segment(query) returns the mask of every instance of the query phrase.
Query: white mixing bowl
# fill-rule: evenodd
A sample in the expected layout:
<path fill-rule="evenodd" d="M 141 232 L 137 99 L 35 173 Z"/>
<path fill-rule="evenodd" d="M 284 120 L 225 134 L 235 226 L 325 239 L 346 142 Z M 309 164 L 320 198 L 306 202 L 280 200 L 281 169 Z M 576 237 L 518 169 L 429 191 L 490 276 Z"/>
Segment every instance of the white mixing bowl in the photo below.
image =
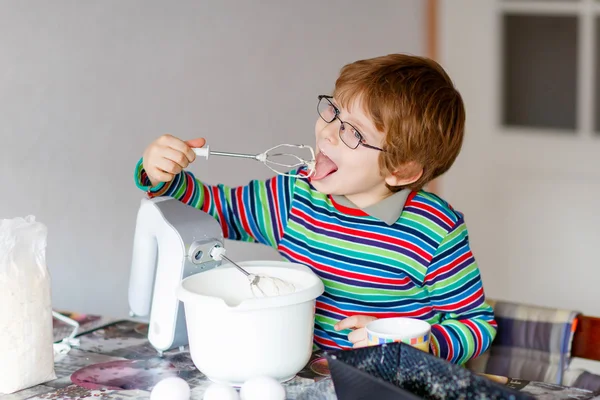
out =
<path fill-rule="evenodd" d="M 247 278 L 229 263 L 211 270 L 193 275 L 183 280 L 179 288 L 178 297 L 184 304 L 191 356 L 195 366 L 213 382 L 239 386 L 252 377 L 268 376 L 280 381 L 289 380 L 306 365 L 311 356 L 314 330 L 315 299 L 324 292 L 323 282 L 308 267 L 295 263 L 271 261 L 251 261 L 238 264 L 251 273 L 268 275 L 288 281 L 295 286 L 296 291 L 287 295 L 254 299 Z"/>

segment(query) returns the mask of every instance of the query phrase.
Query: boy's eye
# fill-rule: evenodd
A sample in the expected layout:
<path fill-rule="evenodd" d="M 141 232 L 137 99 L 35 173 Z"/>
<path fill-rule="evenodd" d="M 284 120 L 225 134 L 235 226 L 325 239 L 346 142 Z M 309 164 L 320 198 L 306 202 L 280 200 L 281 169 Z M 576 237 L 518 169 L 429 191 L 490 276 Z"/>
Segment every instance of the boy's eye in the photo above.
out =
<path fill-rule="evenodd" d="M 325 118 L 329 120 L 329 119 L 333 120 L 339 113 L 339 111 L 331 104 L 326 104 L 322 112 L 322 114 Z"/>
<path fill-rule="evenodd" d="M 353 135 L 357 140 L 361 142 L 363 141 L 363 137 L 362 136 L 357 130 L 353 129 L 352 128 Z"/>

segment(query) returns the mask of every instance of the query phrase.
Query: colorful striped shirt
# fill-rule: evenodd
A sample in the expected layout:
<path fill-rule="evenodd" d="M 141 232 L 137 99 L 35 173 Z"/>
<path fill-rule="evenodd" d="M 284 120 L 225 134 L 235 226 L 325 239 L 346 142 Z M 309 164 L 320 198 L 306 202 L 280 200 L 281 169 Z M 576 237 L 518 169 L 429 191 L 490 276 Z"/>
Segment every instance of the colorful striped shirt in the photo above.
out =
<path fill-rule="evenodd" d="M 486 303 L 479 270 L 470 248 L 467 229 L 462 215 L 437 196 L 426 191 L 410 192 L 397 222 L 389 224 L 372 216 L 363 210 L 342 205 L 331 196 L 317 191 L 311 184 L 304 171 L 300 170 L 301 177 L 276 176 L 265 181 L 253 180 L 248 185 L 232 188 L 220 184 L 213 186 L 202 183 L 189 172 L 183 171 L 170 182 L 151 187 L 140 159 L 134 172 L 137 185 L 151 197 L 170 196 L 210 214 L 220 222 L 225 238 L 260 243 L 273 247 L 287 260 L 309 266 L 323 281 L 326 291 L 317 299 L 314 332 L 314 343 L 322 349 L 351 348 L 347 335 L 350 331 L 334 331 L 334 324 L 351 315 L 367 315 L 379 318 L 402 316 L 425 320 L 432 325 L 430 348 L 432 353 L 455 363 L 461 364 L 485 351 L 495 337 L 496 327 L 492 308 Z"/>

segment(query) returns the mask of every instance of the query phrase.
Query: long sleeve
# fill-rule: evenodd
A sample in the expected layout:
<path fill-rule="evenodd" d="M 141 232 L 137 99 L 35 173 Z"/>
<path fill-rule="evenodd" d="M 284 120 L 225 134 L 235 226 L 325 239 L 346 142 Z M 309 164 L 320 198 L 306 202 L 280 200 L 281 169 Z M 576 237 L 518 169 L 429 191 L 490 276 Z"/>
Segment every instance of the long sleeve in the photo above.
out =
<path fill-rule="evenodd" d="M 140 160 L 136 166 L 135 173 L 135 180 L 138 187 L 147 192 L 150 197 L 168 196 L 210 214 L 220 223 L 225 237 L 234 240 L 252 242 L 258 242 L 276 248 L 283 235 L 285 229 L 293 195 L 294 178 L 278 175 L 266 181 L 253 180 L 248 185 L 232 188 L 222 185 L 211 186 L 204 184 L 188 171 L 183 171 L 170 182 L 157 185 L 152 187 Z"/>
<path fill-rule="evenodd" d="M 440 244 L 428 268 L 424 283 L 430 295 L 430 299 L 433 306 L 442 316 L 440 323 L 432 325 L 431 350 L 435 354 L 454 363 L 462 364 L 485 351 L 491 344 L 496 334 L 496 325 L 492 308 L 486 303 L 480 273 L 470 248 L 467 229 L 462 217 L 447 234 Z"/>

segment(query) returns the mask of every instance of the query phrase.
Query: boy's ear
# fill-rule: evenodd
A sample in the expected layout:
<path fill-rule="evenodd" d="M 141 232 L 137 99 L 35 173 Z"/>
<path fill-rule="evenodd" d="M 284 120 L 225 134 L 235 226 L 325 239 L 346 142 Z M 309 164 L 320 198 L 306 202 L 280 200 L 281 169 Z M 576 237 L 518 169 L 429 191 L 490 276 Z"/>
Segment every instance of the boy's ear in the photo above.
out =
<path fill-rule="evenodd" d="M 423 174 L 423 167 L 419 163 L 415 162 L 409 162 L 404 164 L 392 174 L 390 174 L 385 178 L 385 182 L 390 186 L 406 186 L 411 184 L 419 180 Z"/>

